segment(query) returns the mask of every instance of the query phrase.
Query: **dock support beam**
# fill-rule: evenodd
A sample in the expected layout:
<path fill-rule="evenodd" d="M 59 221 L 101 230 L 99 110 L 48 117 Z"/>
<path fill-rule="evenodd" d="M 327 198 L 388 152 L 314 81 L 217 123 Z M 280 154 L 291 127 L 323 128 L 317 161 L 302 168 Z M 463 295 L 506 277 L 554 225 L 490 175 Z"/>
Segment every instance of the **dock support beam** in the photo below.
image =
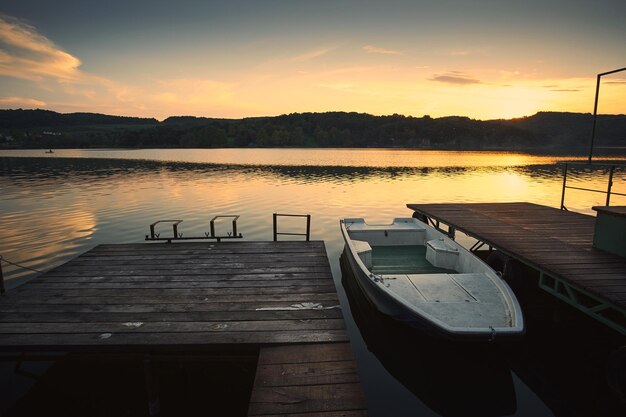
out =
<path fill-rule="evenodd" d="M 626 336 L 626 311 L 603 301 L 592 294 L 579 288 L 572 286 L 567 282 L 547 274 L 540 270 L 539 287 L 554 296 L 620 333 Z"/>
<path fill-rule="evenodd" d="M 148 405 L 149 416 L 153 417 L 160 414 L 160 402 L 158 396 L 158 384 L 156 379 L 154 373 L 152 366 L 152 361 L 150 356 L 145 356 L 143 362 L 144 374 L 145 378 L 146 390 Z"/>
<path fill-rule="evenodd" d="M 2 261 L 0 256 L 0 295 L 4 295 L 6 291 L 5 289 L 4 278 L 2 268 Z"/>

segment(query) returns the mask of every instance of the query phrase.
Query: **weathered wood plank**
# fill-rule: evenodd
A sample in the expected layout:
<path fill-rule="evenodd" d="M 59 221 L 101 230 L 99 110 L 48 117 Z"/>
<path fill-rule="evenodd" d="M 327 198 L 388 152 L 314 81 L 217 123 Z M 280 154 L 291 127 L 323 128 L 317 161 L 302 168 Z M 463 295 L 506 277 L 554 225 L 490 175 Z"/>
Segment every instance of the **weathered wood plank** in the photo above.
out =
<path fill-rule="evenodd" d="M 140 263 L 152 262 L 169 263 L 176 262 L 184 264 L 202 262 L 221 262 L 233 260 L 233 254 L 207 252 L 207 253 L 195 255 L 186 255 L 166 253 L 156 255 L 152 254 L 134 255 L 110 255 L 108 256 L 82 255 L 74 259 L 72 263 L 89 264 L 102 264 L 102 262 L 113 263 Z M 319 253 L 299 252 L 293 254 L 287 259 L 284 254 L 267 253 L 255 255 L 248 255 L 243 259 L 247 262 L 283 262 L 295 259 L 303 261 L 310 261 L 328 259 L 325 253 Z"/>
<path fill-rule="evenodd" d="M 296 258 L 277 260 L 266 259 L 260 260 L 238 259 L 220 260 L 190 259 L 186 261 L 173 260 L 163 261 L 153 261 L 149 260 L 133 261 L 85 261 L 79 258 L 71 263 L 74 268 L 88 270 L 100 267 L 104 264 L 109 268 L 122 268 L 130 266 L 134 268 L 171 269 L 194 269 L 219 268 L 227 269 L 242 268 L 262 268 L 284 266 L 325 266 L 327 262 L 327 258 L 317 257 L 313 257 L 306 259 Z"/>
<path fill-rule="evenodd" d="M 100 311 L 82 312 L 15 312 L 3 314 L 2 323 L 46 323 L 50 322 L 81 323 L 112 322 L 155 322 L 164 321 L 179 322 L 196 321 L 200 322 L 213 321 L 253 321 L 276 320 L 311 320 L 341 318 L 342 314 L 338 308 L 328 310 L 307 310 L 247 311 L 192 311 L 162 312 L 158 311 L 136 312 L 123 311 L 119 312 L 104 312 Z"/>
<path fill-rule="evenodd" d="M 303 302 L 322 303 L 330 301 L 338 303 L 338 296 L 334 293 L 298 294 L 264 295 L 224 295 L 202 296 L 172 296 L 168 295 L 132 297 L 126 296 L 66 296 L 61 293 L 41 295 L 36 293 L 33 294 L 17 295 L 9 297 L 5 300 L 6 305 L 15 304 L 25 305 L 30 304 L 38 304 L 42 305 L 51 304 L 94 304 L 103 305 L 126 304 L 130 301 L 143 304 L 197 304 L 220 303 L 241 303 L 252 302 L 256 303 L 279 302 L 301 303 Z"/>
<path fill-rule="evenodd" d="M 249 344 L 257 345 L 262 344 L 286 343 L 293 344 L 299 343 L 342 342 L 350 341 L 344 329 L 339 330 L 272 331 L 256 332 L 213 332 L 209 335 L 207 331 L 197 332 L 171 333 L 99 333 L 65 333 L 43 334 L 0 334 L 0 350 L 4 351 L 20 349 L 32 349 L 68 350 L 83 349 L 91 347 L 103 351 L 107 351 L 124 349 L 134 346 L 140 348 L 156 348 L 167 349 L 196 346 L 209 347 L 213 345 L 228 344 L 238 345 Z"/>
<path fill-rule="evenodd" d="M 269 348 L 264 348 L 258 362 L 259 365 L 303 363 L 329 361 L 340 361 L 346 358 L 352 357 L 352 350 L 350 344 L 334 344 L 330 345 L 307 346 L 294 348 L 293 346 L 280 346 Z"/>
<path fill-rule="evenodd" d="M 248 411 L 248 415 L 288 415 L 292 413 L 328 416 L 345 415 L 349 416 L 364 415 L 366 408 L 365 399 L 358 381 L 357 369 L 348 343 L 339 343 L 335 344 L 321 344 L 263 347 L 260 352 L 255 381 Z"/>
<path fill-rule="evenodd" d="M 345 325 L 342 319 L 318 319 L 316 320 L 278 320 L 244 321 L 171 322 L 162 321 L 152 322 L 143 322 L 139 321 L 127 322 L 67 323 L 22 323 L 18 322 L 10 323 L 0 323 L 0 334 L 18 334 L 91 333 L 169 333 L 206 332 L 210 334 L 216 332 L 248 332 L 273 331 L 333 330 L 344 329 Z"/>
<path fill-rule="evenodd" d="M 60 289 L 65 288 L 69 289 L 110 288 L 134 288 L 138 289 L 145 288 L 159 288 L 163 289 L 174 288 L 232 288 L 237 287 L 248 288 L 257 287 L 292 286 L 300 284 L 307 286 L 328 286 L 328 281 L 324 279 L 315 279 L 317 280 L 306 279 L 294 280 L 286 279 L 282 281 L 278 280 L 233 281 L 209 281 L 205 282 L 201 281 L 181 282 L 100 282 L 77 283 L 75 282 L 65 283 L 50 283 L 40 280 L 35 284 L 38 288 L 44 289 Z"/>
<path fill-rule="evenodd" d="M 255 387 L 251 396 L 248 414 L 251 416 L 269 414 L 279 414 L 299 412 L 321 412 L 364 409 L 365 400 L 360 385 L 356 383 L 348 383 L 346 384 L 337 384 L 281 387 Z"/>
<path fill-rule="evenodd" d="M 255 294 L 262 295 L 299 294 L 316 294 L 335 293 L 335 287 L 331 281 L 326 286 L 296 286 L 264 287 L 237 287 L 215 288 L 176 288 L 168 289 L 167 293 L 174 297 L 181 296 L 212 297 L 218 295 L 230 296 L 231 295 L 248 295 Z M 75 297 L 86 296 L 99 296 L 106 297 L 110 296 L 127 297 L 150 296 L 159 296 L 163 295 L 163 289 L 155 289 L 137 288 L 131 289 L 109 288 L 87 289 L 82 288 L 76 289 L 64 289 L 60 290 L 48 289 L 43 289 L 31 286 L 27 288 L 20 286 L 6 295 L 7 298 L 27 293 L 45 296 L 63 295 Z"/>
<path fill-rule="evenodd" d="M 243 265 L 225 268 L 216 268 L 186 269 L 179 266 L 175 268 L 139 268 L 135 267 L 131 268 L 120 268 L 114 267 L 103 269 L 81 268 L 68 265 L 54 269 L 54 270 L 48 273 L 52 276 L 60 275 L 65 276 L 89 276 L 89 274 L 100 276 L 104 276 L 145 275 L 158 274 L 161 272 L 176 275 L 185 275 L 237 274 L 244 273 L 253 274 L 276 273 L 293 273 L 316 272 L 321 272 L 325 271 L 325 267 L 311 266 L 293 266 L 287 265 L 260 267 L 247 267 Z"/>
<path fill-rule="evenodd" d="M 182 275 L 166 274 L 122 275 L 124 274 L 103 276 L 93 272 L 79 274 L 67 275 L 50 272 L 41 280 L 34 280 L 19 287 L 34 285 L 43 281 L 48 283 L 63 282 L 114 282 L 117 280 L 122 282 L 163 281 L 204 281 L 208 280 L 221 281 L 235 281 L 239 280 L 246 281 L 268 280 L 275 279 L 281 280 L 290 279 L 319 279 L 330 280 L 330 274 L 321 272 L 283 273 L 278 273 L 248 274 L 244 273 L 230 274 L 196 274 Z"/>
<path fill-rule="evenodd" d="M 73 312 L 77 313 L 90 312 L 175 312 L 198 311 L 219 311 L 224 312 L 247 311 L 255 311 L 261 314 L 265 311 L 274 310 L 290 311 L 304 309 L 296 305 L 301 303 L 290 301 L 279 301 L 224 303 L 198 303 L 178 304 L 174 303 L 160 304 L 142 303 L 138 301 L 130 300 L 125 304 L 70 304 L 66 303 L 58 304 L 0 303 L 0 313 L 50 312 Z M 322 308 L 311 307 L 310 310 L 319 310 L 335 308 L 340 309 L 337 301 L 331 300 L 316 304 Z"/>
<path fill-rule="evenodd" d="M 256 382 L 256 386 L 263 387 L 276 387 L 300 385 L 314 385 L 344 383 L 355 383 L 359 381 L 357 371 L 356 363 L 352 360 L 341 361 L 311 362 L 296 364 L 259 365 L 257 368 L 257 373 L 259 377 Z"/>

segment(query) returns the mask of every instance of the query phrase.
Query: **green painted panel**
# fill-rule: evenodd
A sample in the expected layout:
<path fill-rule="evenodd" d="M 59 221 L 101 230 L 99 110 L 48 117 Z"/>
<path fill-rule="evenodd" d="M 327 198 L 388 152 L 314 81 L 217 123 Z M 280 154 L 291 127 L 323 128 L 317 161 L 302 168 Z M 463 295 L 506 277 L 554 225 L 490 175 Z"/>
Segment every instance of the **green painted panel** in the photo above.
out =
<path fill-rule="evenodd" d="M 599 211 L 596 219 L 593 246 L 604 251 L 624 257 L 626 257 L 626 217 L 602 211 Z"/>

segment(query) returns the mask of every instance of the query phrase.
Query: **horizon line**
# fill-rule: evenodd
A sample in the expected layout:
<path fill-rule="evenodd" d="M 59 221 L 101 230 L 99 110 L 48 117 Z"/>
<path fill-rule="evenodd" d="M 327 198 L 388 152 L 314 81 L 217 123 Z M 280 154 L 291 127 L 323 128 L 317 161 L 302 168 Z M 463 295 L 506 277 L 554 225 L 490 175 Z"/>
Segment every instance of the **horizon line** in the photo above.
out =
<path fill-rule="evenodd" d="M 189 115 L 170 115 L 163 119 L 155 117 L 148 117 L 121 115 L 85 111 L 71 112 L 66 113 L 44 108 L 37 108 L 33 109 L 27 108 L 9 108 L 7 109 L 0 109 L 0 111 L 47 111 L 63 115 L 80 114 L 89 114 L 125 118 L 144 119 L 148 120 L 153 119 L 160 123 L 171 118 L 190 118 L 220 120 L 238 120 L 253 119 L 274 118 L 283 116 L 309 114 L 346 113 L 346 114 L 353 113 L 361 115 L 366 115 L 374 117 L 381 117 L 400 116 L 408 118 L 424 118 L 439 119 L 455 117 L 466 118 L 471 120 L 484 121 L 513 120 L 531 117 L 541 113 L 558 113 L 569 114 L 592 115 L 592 112 L 578 112 L 550 110 L 541 110 L 532 114 L 508 118 L 493 118 L 487 119 L 473 118 L 468 116 L 451 114 L 451 115 L 435 117 L 425 114 L 421 116 L 408 115 L 396 113 L 388 114 L 377 114 L 362 112 L 341 110 L 313 111 L 283 113 L 275 115 L 253 116 L 247 116 L 236 118 Z M 624 113 L 602 113 L 597 116 L 626 116 Z"/>

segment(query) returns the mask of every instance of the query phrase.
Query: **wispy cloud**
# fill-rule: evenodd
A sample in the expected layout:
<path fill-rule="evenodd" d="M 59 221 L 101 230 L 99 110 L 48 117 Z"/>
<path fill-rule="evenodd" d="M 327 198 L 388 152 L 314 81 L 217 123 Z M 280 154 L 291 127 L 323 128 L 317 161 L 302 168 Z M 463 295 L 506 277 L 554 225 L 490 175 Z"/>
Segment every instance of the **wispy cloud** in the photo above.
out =
<path fill-rule="evenodd" d="M 90 73 L 80 70 L 81 63 L 80 59 L 67 52 L 43 35 L 34 27 L 13 17 L 0 14 L 0 76 L 15 78 L 33 82 L 36 86 L 50 94 L 63 94 L 81 98 L 85 103 L 96 102 L 103 105 L 106 101 L 110 107 L 120 103 L 129 104 L 135 101 L 140 92 L 138 88 L 130 86 Z M 36 104 L 31 101 L 31 105 L 45 106 L 47 104 L 36 100 Z"/>
<path fill-rule="evenodd" d="M 564 86 L 557 84 L 546 84 L 548 85 L 543 85 L 540 87 L 547 89 L 548 91 L 555 92 L 577 92 L 584 91 L 584 87 L 582 86 L 576 85 Z"/>
<path fill-rule="evenodd" d="M 619 85 L 626 85 L 626 79 L 616 79 L 618 80 L 606 81 L 606 84 Z"/>
<path fill-rule="evenodd" d="M 368 53 L 373 54 L 395 55 L 402 55 L 402 51 L 387 49 L 368 44 L 363 46 L 362 49 L 363 50 Z"/>
<path fill-rule="evenodd" d="M 453 50 L 449 51 L 449 55 L 451 56 L 458 57 L 463 57 L 480 55 L 484 55 L 488 52 L 484 49 L 456 49 L 458 50 Z"/>
<path fill-rule="evenodd" d="M 80 60 L 59 48 L 51 41 L 41 34 L 33 27 L 14 18 L 4 15 L 0 15 L 0 75 L 29 80 L 39 80 L 46 77 L 50 77 L 60 81 L 76 81 L 82 77 L 78 69 L 81 64 Z"/>
<path fill-rule="evenodd" d="M 35 99 L 12 96 L 13 97 L 4 97 L 0 98 L 0 107 L 6 107 L 10 108 L 19 107 L 25 107 L 29 108 L 36 107 L 45 107 L 46 103 L 43 101 Z"/>
<path fill-rule="evenodd" d="M 477 84 L 481 84 L 483 83 L 479 80 L 471 77 L 461 72 L 457 71 L 452 71 L 442 75 L 435 74 L 430 80 L 449 84 L 464 85 Z"/>
<path fill-rule="evenodd" d="M 325 55 L 333 49 L 331 48 L 320 48 L 318 49 L 312 50 L 295 56 L 290 59 L 290 61 L 295 62 L 302 62 L 311 60 Z"/>

